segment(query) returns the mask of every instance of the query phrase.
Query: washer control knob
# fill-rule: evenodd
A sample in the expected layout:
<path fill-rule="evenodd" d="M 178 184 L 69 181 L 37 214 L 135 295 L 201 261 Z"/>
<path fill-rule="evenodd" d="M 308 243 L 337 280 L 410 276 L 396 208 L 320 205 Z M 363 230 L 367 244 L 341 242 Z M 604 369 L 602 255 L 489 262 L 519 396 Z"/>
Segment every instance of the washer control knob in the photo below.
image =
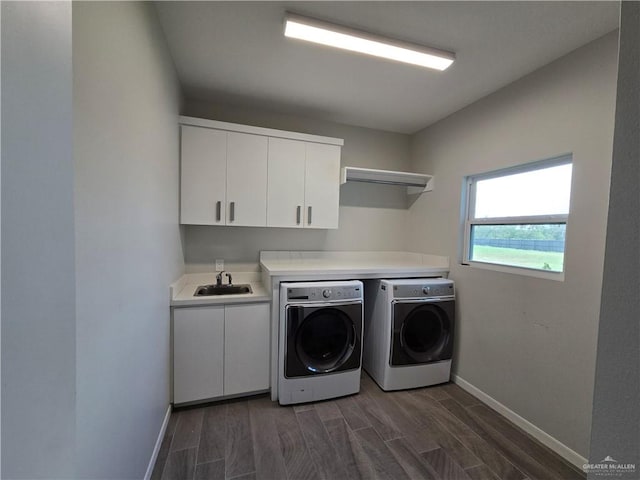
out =
<path fill-rule="evenodd" d="M 422 290 L 423 294 L 428 295 L 430 294 L 430 288 L 426 286 L 422 288 Z"/>
<path fill-rule="evenodd" d="M 328 298 L 330 297 L 332 293 L 330 289 L 327 289 L 323 290 L 322 294 L 324 298 Z"/>

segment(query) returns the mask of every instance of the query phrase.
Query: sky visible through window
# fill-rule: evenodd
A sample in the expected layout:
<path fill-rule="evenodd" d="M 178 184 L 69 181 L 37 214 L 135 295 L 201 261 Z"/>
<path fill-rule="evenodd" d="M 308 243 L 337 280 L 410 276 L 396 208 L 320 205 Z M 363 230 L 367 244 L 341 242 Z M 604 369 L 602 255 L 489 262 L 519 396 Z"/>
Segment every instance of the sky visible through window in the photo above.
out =
<path fill-rule="evenodd" d="M 476 183 L 476 197 L 474 218 L 517 217 L 535 215 L 569 214 L 572 163 L 552 167 L 478 181 Z"/>

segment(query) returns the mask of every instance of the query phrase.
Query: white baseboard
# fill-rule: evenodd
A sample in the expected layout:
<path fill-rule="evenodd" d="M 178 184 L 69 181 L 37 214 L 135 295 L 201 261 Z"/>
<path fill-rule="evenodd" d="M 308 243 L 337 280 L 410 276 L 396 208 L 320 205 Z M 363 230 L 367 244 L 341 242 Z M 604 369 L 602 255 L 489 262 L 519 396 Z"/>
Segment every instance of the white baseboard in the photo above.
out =
<path fill-rule="evenodd" d="M 165 433 L 168 424 L 172 409 L 171 404 L 169 404 L 158 436 L 144 477 L 144 480 L 150 480 L 156 460 L 160 450 Z"/>
<path fill-rule="evenodd" d="M 511 410 L 507 407 L 457 375 L 451 375 L 452 381 L 466 391 L 479 399 L 484 403 L 519 427 L 533 437 L 582 471 L 583 465 L 589 461 L 585 458 L 544 431 L 519 415 Z"/>

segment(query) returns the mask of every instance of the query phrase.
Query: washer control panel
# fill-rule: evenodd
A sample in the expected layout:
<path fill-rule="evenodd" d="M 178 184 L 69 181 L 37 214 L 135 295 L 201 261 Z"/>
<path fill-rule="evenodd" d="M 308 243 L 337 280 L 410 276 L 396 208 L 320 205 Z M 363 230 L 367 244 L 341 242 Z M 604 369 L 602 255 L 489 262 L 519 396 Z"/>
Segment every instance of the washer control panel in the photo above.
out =
<path fill-rule="evenodd" d="M 443 297 L 454 297 L 455 293 L 454 282 L 450 280 L 440 279 L 427 280 L 420 283 L 420 279 L 416 279 L 416 283 L 408 284 L 395 284 L 393 287 L 393 298 L 420 298 Z"/>
<path fill-rule="evenodd" d="M 358 299 L 362 299 L 362 288 L 359 286 L 324 286 L 302 287 L 287 287 L 287 300 L 304 301 L 334 301 Z"/>

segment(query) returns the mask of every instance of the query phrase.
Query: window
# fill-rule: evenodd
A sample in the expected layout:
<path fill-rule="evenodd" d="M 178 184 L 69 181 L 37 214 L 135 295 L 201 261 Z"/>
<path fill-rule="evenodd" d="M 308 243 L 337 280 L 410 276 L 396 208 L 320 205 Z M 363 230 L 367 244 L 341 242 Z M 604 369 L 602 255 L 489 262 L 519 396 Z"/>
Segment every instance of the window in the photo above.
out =
<path fill-rule="evenodd" d="M 479 265 L 484 264 L 518 268 L 520 272 L 545 272 L 553 277 L 564 272 L 564 260 L 566 225 L 569 213 L 572 167 L 572 156 L 568 155 L 558 158 L 468 177 L 466 183 L 467 205 L 464 226 L 464 244 L 463 263 Z"/>

